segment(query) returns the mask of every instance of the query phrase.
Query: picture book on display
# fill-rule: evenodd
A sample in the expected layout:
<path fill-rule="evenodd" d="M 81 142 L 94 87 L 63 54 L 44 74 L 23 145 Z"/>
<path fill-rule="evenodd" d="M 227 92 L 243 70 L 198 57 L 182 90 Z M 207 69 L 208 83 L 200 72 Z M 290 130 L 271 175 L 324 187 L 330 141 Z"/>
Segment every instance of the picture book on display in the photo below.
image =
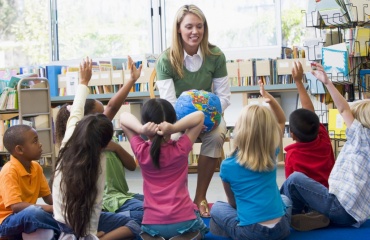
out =
<path fill-rule="evenodd" d="M 349 58 L 347 48 L 345 43 L 342 43 L 338 44 L 322 48 L 322 64 L 324 68 L 324 70 L 332 81 L 340 82 L 344 82 L 348 81 L 349 69 Z"/>

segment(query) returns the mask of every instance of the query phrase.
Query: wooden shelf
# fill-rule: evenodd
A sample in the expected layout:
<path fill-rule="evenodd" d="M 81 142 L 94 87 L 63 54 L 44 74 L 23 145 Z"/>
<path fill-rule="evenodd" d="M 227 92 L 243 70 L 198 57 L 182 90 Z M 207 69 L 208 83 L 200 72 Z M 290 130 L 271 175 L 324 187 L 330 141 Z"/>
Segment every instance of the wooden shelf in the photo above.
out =
<path fill-rule="evenodd" d="M 283 92 L 296 91 L 297 89 L 295 84 L 287 84 L 265 85 L 266 91 L 273 92 Z M 256 86 L 252 86 L 230 87 L 231 93 L 259 93 L 259 85 L 254 85 Z M 149 92 L 130 92 L 126 100 L 131 102 L 132 101 L 140 101 L 144 99 L 149 99 L 150 97 Z M 67 96 L 61 96 L 51 97 L 51 105 L 59 104 L 63 104 L 69 102 L 73 102 L 74 95 Z M 87 98 L 93 99 L 97 99 L 101 101 L 109 101 L 116 93 L 109 93 L 107 94 L 89 94 Z M 155 96 L 159 98 L 159 92 L 155 90 Z M 309 86 L 305 82 L 305 87 Z"/>

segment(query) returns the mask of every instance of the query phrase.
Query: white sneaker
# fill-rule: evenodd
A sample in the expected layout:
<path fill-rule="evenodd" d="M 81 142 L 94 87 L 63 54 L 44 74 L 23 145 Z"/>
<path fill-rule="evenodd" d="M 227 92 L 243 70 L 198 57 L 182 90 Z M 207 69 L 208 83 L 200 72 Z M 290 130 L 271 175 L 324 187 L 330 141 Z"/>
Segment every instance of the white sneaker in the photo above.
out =
<path fill-rule="evenodd" d="M 57 240 L 77 240 L 76 236 L 73 234 L 69 234 L 62 232 L 60 235 L 59 239 Z"/>
<path fill-rule="evenodd" d="M 31 233 L 22 233 L 22 238 L 25 240 L 35 240 L 46 239 L 50 240 L 54 238 L 54 231 L 51 229 L 37 229 L 35 232 Z"/>

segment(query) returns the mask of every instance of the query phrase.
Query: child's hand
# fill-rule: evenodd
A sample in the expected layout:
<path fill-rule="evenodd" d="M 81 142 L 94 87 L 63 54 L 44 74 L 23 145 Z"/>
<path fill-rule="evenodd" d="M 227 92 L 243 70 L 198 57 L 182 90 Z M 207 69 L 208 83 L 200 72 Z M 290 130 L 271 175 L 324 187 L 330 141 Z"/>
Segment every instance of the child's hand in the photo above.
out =
<path fill-rule="evenodd" d="M 86 56 L 86 60 L 85 58 L 81 64 L 80 62 L 80 83 L 85 85 L 87 86 L 91 78 L 92 74 L 92 60 L 87 57 Z"/>
<path fill-rule="evenodd" d="M 130 66 L 129 68 L 131 71 L 130 76 L 131 74 L 131 80 L 136 81 L 140 76 L 142 67 L 142 63 L 139 67 L 140 68 L 136 68 L 136 66 L 131 57 L 129 55 L 128 57 L 128 65 Z"/>
<path fill-rule="evenodd" d="M 301 62 L 298 61 L 297 63 L 295 60 L 292 70 L 292 76 L 295 82 L 301 82 L 303 78 L 303 68 Z"/>
<path fill-rule="evenodd" d="M 331 82 L 328 77 L 325 71 L 324 70 L 322 65 L 318 63 L 315 63 L 316 69 L 317 70 L 312 71 L 312 74 L 320 81 L 326 85 L 327 84 L 330 82 Z"/>
<path fill-rule="evenodd" d="M 163 122 L 158 125 L 158 129 L 157 134 L 159 135 L 166 136 L 164 135 L 169 135 L 173 133 L 174 133 L 173 130 L 173 124 L 169 123 L 165 121 Z"/>
<path fill-rule="evenodd" d="M 267 103 L 270 102 L 270 98 L 269 95 L 264 88 L 264 84 L 262 80 L 259 80 L 258 83 L 260 88 L 260 92 L 261 96 L 265 98 L 265 102 Z"/>
<path fill-rule="evenodd" d="M 149 137 L 153 137 L 157 133 L 158 129 L 158 125 L 152 122 L 147 122 L 146 124 L 142 126 L 142 129 L 141 134 L 145 135 Z"/>

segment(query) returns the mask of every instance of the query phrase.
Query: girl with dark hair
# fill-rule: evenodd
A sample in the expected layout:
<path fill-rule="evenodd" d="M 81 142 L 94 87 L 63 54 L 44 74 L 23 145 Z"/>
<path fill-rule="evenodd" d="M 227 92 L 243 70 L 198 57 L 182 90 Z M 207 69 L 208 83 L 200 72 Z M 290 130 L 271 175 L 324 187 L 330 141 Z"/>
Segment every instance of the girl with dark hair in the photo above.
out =
<path fill-rule="evenodd" d="M 123 215 L 105 212 L 101 214 L 102 204 L 102 198 L 105 182 L 105 165 L 106 159 L 103 151 L 111 141 L 113 133 L 113 126 L 111 122 L 115 112 L 110 110 L 108 114 L 96 113 L 83 117 L 83 110 L 85 105 L 86 97 L 89 92 L 87 85 L 91 77 L 91 60 L 87 59 L 80 67 L 80 84 L 78 87 L 72 107 L 69 109 L 70 113 L 65 129 L 65 133 L 60 145 L 61 147 L 56 164 L 52 188 L 52 192 L 54 201 L 54 217 L 58 222 L 60 229 L 62 230 L 61 239 L 74 239 L 78 238 L 93 239 L 113 239 L 132 238 L 139 233 L 140 229 L 139 225 L 134 221 Z M 134 69 L 132 75 L 138 72 Z"/>
<path fill-rule="evenodd" d="M 134 159 L 118 142 L 116 137 L 113 137 L 112 141 L 110 141 L 104 152 L 106 159 L 106 178 L 103 197 L 103 202 L 102 209 L 107 212 L 120 213 L 131 218 L 141 225 L 143 214 L 143 195 L 129 192 L 129 188 L 125 176 L 125 169 L 133 172 L 136 168 L 136 163 Z M 141 67 L 137 69 L 134 65 L 134 63 L 130 56 L 128 58 L 128 63 L 132 70 L 131 73 L 131 78 L 110 100 L 105 109 L 100 101 L 93 99 L 86 99 L 84 107 L 84 116 L 96 113 L 103 113 L 112 120 L 124 102 L 131 88 L 140 75 Z M 60 145 L 65 133 L 67 121 L 70 115 L 70 111 L 71 105 L 65 103 L 59 110 L 56 120 L 56 139 L 57 145 Z"/>
<path fill-rule="evenodd" d="M 134 153 L 138 160 L 140 166 L 144 181 L 143 189 L 145 197 L 144 202 L 144 212 L 141 238 L 145 239 L 201 239 L 208 230 L 198 212 L 194 212 L 194 207 L 188 191 L 187 181 L 188 167 L 188 156 L 193 144 L 203 127 L 204 116 L 203 112 L 199 111 L 190 114 L 176 122 L 176 114 L 171 103 L 164 99 L 151 99 L 143 105 L 141 116 L 142 118 L 142 124 L 130 113 L 122 113 L 120 117 L 121 126 L 129 140 Z M 186 132 L 176 141 L 171 140 L 171 134 L 182 131 Z M 147 136 L 149 141 L 142 140 L 140 134 Z"/>

